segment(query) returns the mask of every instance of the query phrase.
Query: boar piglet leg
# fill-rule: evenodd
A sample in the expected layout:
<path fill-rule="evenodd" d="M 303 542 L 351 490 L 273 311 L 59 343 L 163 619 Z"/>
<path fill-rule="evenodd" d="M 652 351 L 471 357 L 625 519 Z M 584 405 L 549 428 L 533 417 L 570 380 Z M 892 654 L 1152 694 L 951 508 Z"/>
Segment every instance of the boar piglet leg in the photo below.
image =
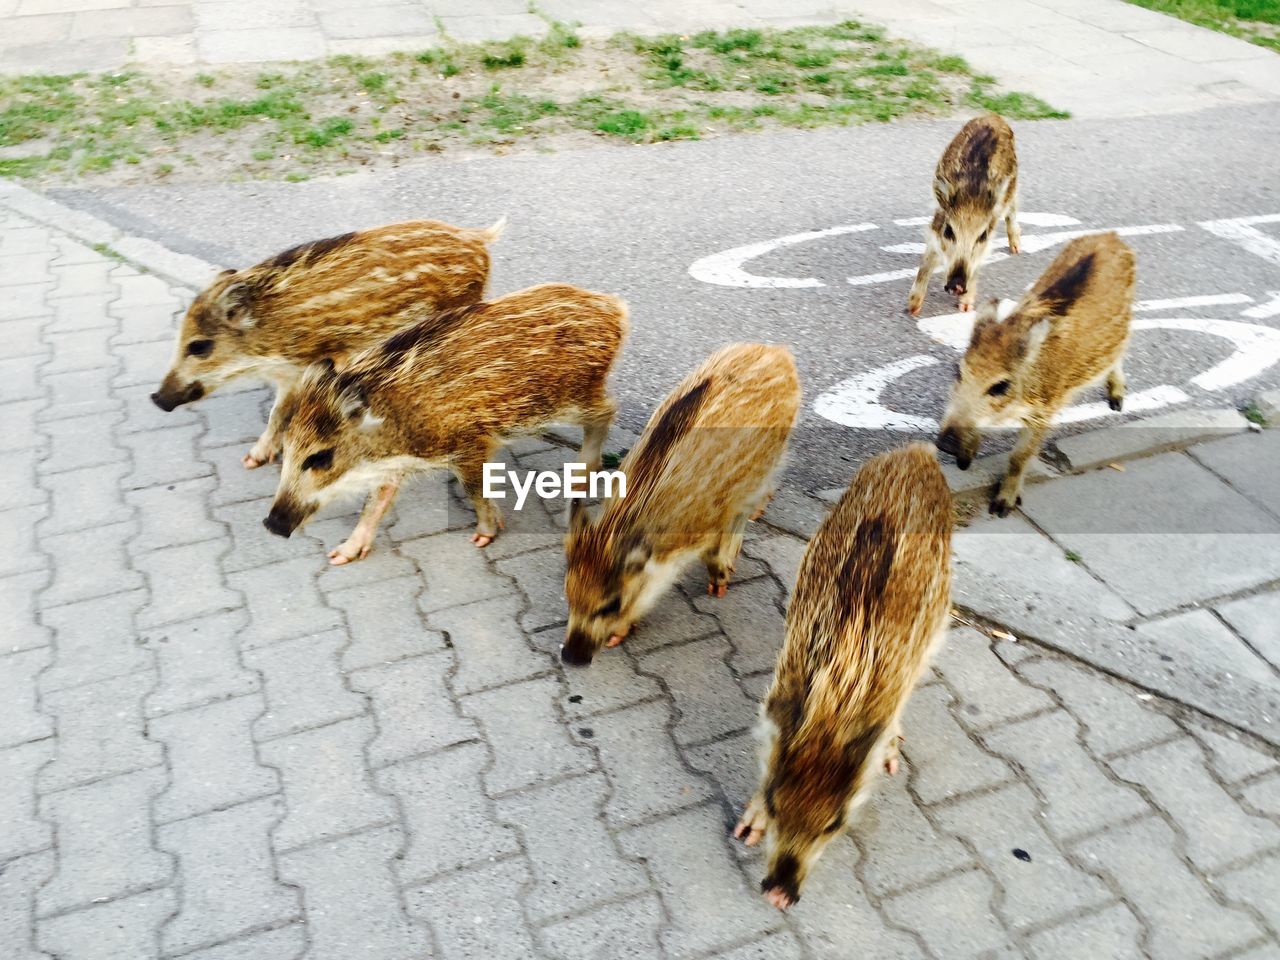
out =
<path fill-rule="evenodd" d="M 328 554 L 331 565 L 342 565 L 362 559 L 367 556 L 371 549 L 381 520 L 394 501 L 399 487 L 399 480 L 383 484 L 366 502 L 356 526 L 347 540 Z"/>
<path fill-rule="evenodd" d="M 1021 240 L 1020 226 L 1017 221 L 1018 212 L 1016 196 L 1010 199 L 1005 216 L 1005 223 L 1008 240 L 1008 247 L 1011 254 L 1020 254 Z"/>
<path fill-rule="evenodd" d="M 483 464 L 492 459 L 497 449 L 491 445 L 476 454 L 469 453 L 455 457 L 451 465 L 455 474 L 470 498 L 477 515 L 477 527 L 470 539 L 478 547 L 482 548 L 490 544 L 504 525 L 500 513 L 494 504 L 483 496 Z"/>
<path fill-rule="evenodd" d="M 1005 517 L 1022 502 L 1021 491 L 1025 470 L 1030 459 L 1038 453 L 1048 429 L 1048 420 L 1034 419 L 1025 422 L 1014 450 L 1010 455 L 1008 469 L 990 505 L 990 512 L 1001 517 Z"/>
<path fill-rule="evenodd" d="M 254 469 L 274 460 L 280 449 L 283 430 L 283 407 L 292 385 L 279 384 L 266 428 L 250 450 L 242 459 L 242 465 L 247 469 Z"/>
<path fill-rule="evenodd" d="M 583 441 L 580 456 L 588 471 L 600 470 L 602 464 L 604 447 L 609 429 L 616 411 L 616 404 L 606 396 L 596 407 L 582 417 Z"/>
<path fill-rule="evenodd" d="M 743 540 L 743 522 L 737 522 L 733 529 L 723 532 L 701 557 L 708 571 L 708 595 L 722 599 L 727 593 L 728 585 L 733 573 Z"/>
<path fill-rule="evenodd" d="M 768 826 L 768 818 L 766 806 L 762 790 L 757 790 L 732 833 L 734 837 L 743 841 L 746 846 L 755 846 L 765 836 Z"/>
<path fill-rule="evenodd" d="M 934 240 L 931 236 L 926 239 L 926 248 L 922 256 L 921 262 L 910 292 L 908 302 L 908 310 L 911 315 L 919 314 L 925 299 L 930 275 L 942 262 Z"/>

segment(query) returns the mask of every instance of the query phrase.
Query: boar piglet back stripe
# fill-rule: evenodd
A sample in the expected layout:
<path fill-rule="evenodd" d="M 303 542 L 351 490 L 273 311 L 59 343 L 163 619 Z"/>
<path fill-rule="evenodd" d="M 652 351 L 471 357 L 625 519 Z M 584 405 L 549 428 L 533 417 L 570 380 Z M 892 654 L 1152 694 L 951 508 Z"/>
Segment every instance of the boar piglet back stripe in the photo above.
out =
<path fill-rule="evenodd" d="M 346 246 L 358 235 L 354 232 L 349 232 L 339 235 L 299 244 L 280 253 L 265 261 L 261 266 L 279 269 L 284 269 L 299 263 L 310 264 Z"/>

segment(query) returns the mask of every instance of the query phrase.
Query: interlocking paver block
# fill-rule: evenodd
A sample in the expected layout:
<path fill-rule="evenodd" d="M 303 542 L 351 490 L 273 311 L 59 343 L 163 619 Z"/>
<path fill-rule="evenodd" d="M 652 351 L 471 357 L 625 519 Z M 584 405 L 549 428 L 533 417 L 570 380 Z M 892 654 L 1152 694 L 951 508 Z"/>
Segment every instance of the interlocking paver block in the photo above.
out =
<path fill-rule="evenodd" d="M 1096 762 L 1076 740 L 1077 722 L 1064 712 L 1056 712 L 1002 727 L 981 736 L 989 748 L 1016 762 L 1046 803 L 1045 821 L 1056 838 L 1067 838 L 1089 832 L 1148 811 L 1148 807 L 1139 794 L 1108 779 Z"/>
<path fill-rule="evenodd" d="M 520 597 L 510 596 L 435 612 L 430 617 L 431 625 L 448 633 L 459 665 L 451 683 L 454 691 L 460 695 L 525 679 L 547 671 L 553 667 L 552 657 L 531 648 L 515 619 L 524 604 Z"/>
<path fill-rule="evenodd" d="M 45 474 L 96 466 L 127 460 L 127 453 L 112 437 L 113 429 L 122 417 L 118 412 L 110 411 L 43 423 L 41 429 L 49 438 L 49 457 L 40 463 L 40 471 Z"/>
<path fill-rule="evenodd" d="M 0 511 L 0 534 L 8 548 L 0 557 L 0 578 L 43 569 L 50 565 L 50 559 L 36 543 L 35 527 L 47 512 L 46 506 L 34 506 Z M 43 593 L 40 600 L 43 606 Z"/>
<path fill-rule="evenodd" d="M 124 419 L 117 429 L 118 436 L 186 426 L 198 426 L 200 421 L 193 406 L 186 405 L 168 413 L 161 411 L 149 398 L 156 384 L 144 384 L 126 388 L 117 388 L 112 391 L 112 398 L 121 401 L 124 409 Z"/>
<path fill-rule="evenodd" d="M 322 543 L 310 535 L 309 529 L 305 528 L 286 538 L 270 534 L 262 525 L 270 509 L 271 501 L 266 499 L 242 502 L 215 508 L 213 516 L 231 536 L 232 547 L 221 560 L 222 569 L 231 574 L 293 560 L 308 564 L 311 571 L 318 574 L 324 565 L 325 555 Z"/>
<path fill-rule="evenodd" d="M 318 634 L 342 626 L 342 616 L 338 611 L 327 608 L 315 585 L 314 574 L 323 558 L 294 560 L 227 575 L 227 581 L 231 587 L 241 592 L 250 611 L 250 624 L 241 637 L 241 646 L 246 649 L 296 637 Z"/>
<path fill-rule="evenodd" d="M 139 612 L 138 626 L 149 628 L 239 608 L 242 598 L 223 584 L 217 565 L 219 557 L 227 550 L 224 540 L 212 540 L 191 544 L 162 548 L 134 558 L 134 565 L 147 574 L 147 582 L 151 592 L 151 603 Z"/>
<path fill-rule="evenodd" d="M 281 876 L 301 886 L 306 907 L 310 945 L 307 956 L 322 960 L 348 960 L 357 956 L 371 960 L 415 960 L 431 954 L 427 932 L 405 914 L 389 863 L 403 843 L 398 827 L 357 834 L 280 857 Z M 461 912 L 470 912 L 468 903 Z"/>
<path fill-rule="evenodd" d="M 38 915 L 45 916 L 110 898 L 141 892 L 168 882 L 173 872 L 170 858 L 152 846 L 150 802 L 164 787 L 164 771 L 156 769 L 132 773 L 43 796 L 40 801 L 40 815 L 55 825 L 59 855 L 56 875 L 37 895 Z"/>
<path fill-rule="evenodd" d="M 275 849 L 280 852 L 361 830 L 385 825 L 395 820 L 396 812 L 390 798 L 375 790 L 369 781 L 364 752 L 373 734 L 373 726 L 368 718 L 355 718 L 264 743 L 258 748 L 263 762 L 278 767 L 284 784 L 288 812 L 273 836 Z"/>
<path fill-rule="evenodd" d="M 711 797 L 711 789 L 705 779 L 686 769 L 667 731 L 671 708 L 664 702 L 654 702 L 591 718 L 575 727 L 589 727 L 593 735 L 589 742 L 597 748 L 599 759 L 614 788 L 605 808 L 609 822 L 616 825 L 635 822 L 673 812 Z M 647 758 L 643 768 L 635 763 L 635 757 Z"/>
<path fill-rule="evenodd" d="M 35 597 L 50 581 L 50 574 L 46 571 L 37 571 L 0 578 L 0 622 L 6 624 L 6 636 L 0 640 L 0 655 L 45 646 L 49 643 L 51 632 L 48 627 L 37 622 Z"/>
<path fill-rule="evenodd" d="M 55 574 L 52 584 L 40 597 L 40 605 L 46 608 L 135 589 L 144 585 L 142 575 L 129 565 L 124 544 L 133 536 L 136 526 L 129 522 L 52 536 L 41 537 L 40 546 L 50 557 Z"/>
<path fill-rule="evenodd" d="M 50 718 L 38 709 L 36 697 L 36 678 L 52 659 L 52 650 L 46 646 L 11 654 L 0 659 L 0 748 L 49 737 L 53 732 L 53 724 Z"/>
<path fill-rule="evenodd" d="M 125 387 L 143 384 L 148 384 L 153 391 L 167 370 L 172 359 L 173 345 L 169 340 L 156 341 L 130 344 L 118 343 L 113 348 L 113 354 L 123 361 L 123 370 L 115 381 L 115 387 Z"/>
<path fill-rule="evenodd" d="M 474 739 L 478 736 L 474 721 L 458 714 L 458 709 L 448 692 L 446 679 L 453 664 L 452 654 L 440 653 L 395 662 L 354 672 L 349 677 L 353 688 L 370 696 L 378 723 L 378 734 L 368 748 L 370 763 L 374 766 L 397 762 L 454 744 Z"/>
<path fill-rule="evenodd" d="M 327 594 L 327 603 L 345 612 L 350 644 L 343 654 L 342 665 L 345 670 L 354 670 L 445 650 L 444 636 L 439 630 L 427 629 L 417 606 L 417 596 L 422 586 L 421 581 L 415 576 L 372 583 L 346 590 L 335 590 Z M 480 630 L 487 626 L 487 619 L 478 618 Z M 463 655 L 454 643 L 458 657 Z"/>
<path fill-rule="evenodd" d="M 852 831 L 864 853 L 862 875 L 869 889 L 878 895 L 910 887 L 972 863 L 972 858 L 955 838 L 937 831 L 914 803 L 899 778 L 883 783 L 852 823 Z"/>
<path fill-rule="evenodd" d="M 804 553 L 807 547 L 807 542 L 791 536 L 775 535 L 762 537 L 744 543 L 744 553 L 762 562 L 789 593 L 793 588 Z"/>
<path fill-rule="evenodd" d="M 951 958 L 989 956 L 995 951 L 1008 951 L 1008 955 L 1014 955 L 1008 936 L 990 908 L 994 892 L 992 881 L 980 871 L 969 871 L 887 900 L 884 908 L 887 915 L 899 925 L 917 930 L 936 955 Z"/>
<path fill-rule="evenodd" d="M 54 870 L 54 851 L 47 851 L 8 861 L 0 871 L 0 941 L 13 951 L 14 960 L 47 960 L 47 954 L 37 951 L 32 938 L 34 927 L 31 917 L 36 892 Z"/>
<path fill-rule="evenodd" d="M 595 773 L 506 797 L 496 803 L 498 815 L 521 830 L 536 882 L 523 900 L 534 923 L 555 918 L 570 903 L 576 911 L 598 903 L 642 892 L 650 883 L 639 863 L 623 858 L 598 815 L 610 788 L 602 775 Z"/>
<path fill-rule="evenodd" d="M 810 954 L 823 960 L 844 960 L 848 957 L 850 944 L 857 944 L 862 955 L 880 960 L 914 960 L 925 956 L 910 936 L 887 925 L 883 917 L 871 904 L 855 872 L 859 857 L 856 847 L 848 838 L 838 837 L 828 846 L 812 869 L 803 891 L 805 911 L 793 913 L 792 920 Z"/>
<path fill-rule="evenodd" d="M 1134 957 L 1142 955 L 1142 927 L 1131 911 L 1124 904 L 1117 904 L 1106 909 L 1082 918 L 1074 919 L 1035 934 L 1027 939 L 1030 954 L 1038 960 L 1051 960 L 1074 955 L 1089 957 Z"/>
<path fill-rule="evenodd" d="M 1228 729 L 1224 732 L 1218 732 L 1205 726 L 1188 723 L 1185 729 L 1208 750 L 1210 766 L 1220 779 L 1229 783 L 1244 780 L 1274 769 L 1280 764 L 1280 758 L 1260 744 L 1251 744 L 1235 731 Z"/>
<path fill-rule="evenodd" d="M 618 834 L 618 842 L 627 854 L 644 858 L 657 884 L 669 919 L 659 935 L 665 948 L 673 956 L 687 956 L 746 939 L 781 925 L 781 916 L 749 886 L 727 846 L 729 841 L 721 812 L 717 806 L 703 805 Z"/>
<path fill-rule="evenodd" d="M 1254 809 L 1267 814 L 1276 819 L 1280 820 L 1280 776 L 1272 776 L 1249 785 L 1240 792 L 1244 801 Z"/>
<path fill-rule="evenodd" d="M 49 321 L 48 329 L 52 334 L 94 328 L 116 328 L 117 321 L 108 310 L 113 296 L 107 292 L 95 292 L 49 300 L 49 305 L 53 311 L 53 319 Z"/>
<path fill-rule="evenodd" d="M 135 591 L 55 607 L 42 613 L 42 622 L 56 632 L 57 661 L 40 677 L 39 688 L 47 692 L 99 680 L 110 679 L 152 667 L 153 659 L 139 643 L 134 618 L 146 601 L 146 591 Z"/>
<path fill-rule="evenodd" d="M 568 611 L 564 591 L 564 554 L 561 546 L 539 550 L 496 562 L 496 569 L 513 578 L 528 601 L 528 606 L 520 617 L 520 623 L 526 630 L 538 630 L 567 621 Z"/>
<path fill-rule="evenodd" d="M 100 327 L 64 333 L 46 333 L 45 339 L 52 349 L 52 358 L 42 370 L 42 375 L 57 374 L 97 368 L 114 368 L 118 362 L 110 355 L 108 343 L 114 332 L 114 327 Z"/>
<path fill-rule="evenodd" d="M 661 688 L 656 680 L 638 672 L 633 657 L 623 650 L 602 650 L 587 670 L 574 669 L 563 672 L 566 694 L 562 699 L 562 709 L 567 717 L 574 719 L 612 711 L 661 696 Z M 562 632 L 553 630 L 536 634 L 533 641 L 554 657 L 563 642 Z"/>
<path fill-rule="evenodd" d="M 488 750 L 480 744 L 463 744 L 456 748 L 380 769 L 375 775 L 375 782 L 398 797 L 408 829 L 408 845 L 398 867 L 401 884 L 421 883 L 439 874 L 483 860 L 490 860 L 519 852 L 515 831 L 495 819 L 481 785 L 482 774 L 489 762 Z"/>
<path fill-rule="evenodd" d="M 647 960 L 662 956 L 657 940 L 657 931 L 662 921 L 662 910 L 656 895 L 648 894 L 609 905 L 589 913 L 543 927 L 537 932 L 546 954 L 559 960 Z"/>
<path fill-rule="evenodd" d="M 712 954 L 714 960 L 797 960 L 804 955 L 802 948 L 794 935 L 786 931 L 780 931 L 765 935 L 760 939 L 742 946 Z"/>
<path fill-rule="evenodd" d="M 273 497 L 278 487 L 279 475 L 274 467 L 266 466 L 251 470 L 244 469 L 242 458 L 247 451 L 242 443 L 220 447 L 200 446 L 200 457 L 211 465 L 217 478 L 217 483 L 210 500 L 214 506 Z M 176 412 L 195 417 L 194 409 L 185 407 Z"/>
<path fill-rule="evenodd" d="M 37 927 L 40 947 L 58 957 L 75 958 L 79 960 L 114 960 L 155 956 L 156 931 L 176 906 L 177 898 L 173 889 L 165 888 L 143 893 L 42 920 Z"/>
<path fill-rule="evenodd" d="M 1236 632 L 1262 657 L 1280 671 L 1280 593 L 1270 592 L 1253 595 L 1218 607 L 1217 611 Z"/>
<path fill-rule="evenodd" d="M 39 411 L 39 422 L 45 423 L 50 421 L 82 417 L 99 414 L 117 414 L 125 405 L 122 399 L 111 394 L 109 383 L 112 371 L 108 368 L 90 368 L 54 375 L 45 375 L 41 381 L 50 391 L 49 404 Z M 125 424 L 117 428 L 124 432 Z"/>
<path fill-rule="evenodd" d="M 48 322 L 47 318 L 38 317 L 15 320 L 0 321 L 0 357 L 5 359 L 34 356 L 45 356 L 51 347 L 40 337 Z"/>
<path fill-rule="evenodd" d="M 112 305 L 112 314 L 119 318 L 119 331 L 113 339 L 113 344 L 130 344 L 157 341 L 171 342 L 178 320 L 176 315 L 178 310 L 176 301 L 149 303 L 127 303 L 118 301 Z"/>
<path fill-rule="evenodd" d="M 994 653 L 987 638 L 972 628 L 952 629 L 934 657 L 934 669 L 942 675 L 957 694 L 956 711 L 968 726 L 984 727 L 1055 706 L 1047 694 L 1020 680 Z"/>
<path fill-rule="evenodd" d="M 1194 865 L 1207 872 L 1219 870 L 1226 864 L 1249 856 L 1263 849 L 1280 847 L 1280 827 L 1262 818 L 1248 815 L 1215 780 L 1206 767 L 1202 753 L 1190 739 L 1182 739 L 1109 761 L 1113 770 L 1123 778 L 1142 785 L 1185 835 L 1187 853 Z M 1207 823 L 1214 823 L 1213 829 L 1204 829 Z"/>
<path fill-rule="evenodd" d="M 156 800 L 154 816 L 159 824 L 228 807 L 277 792 L 280 787 L 276 771 L 258 764 L 250 731 L 254 721 L 264 708 L 261 694 L 250 694 L 155 718 L 148 723 L 149 736 L 166 744 L 171 787 Z"/>
<path fill-rule="evenodd" d="M 695 606 L 704 613 L 712 613 L 728 637 L 735 651 L 729 662 L 739 675 L 773 669 L 782 646 L 785 630 L 783 616 L 778 606 L 783 598 L 779 587 L 770 579 L 766 578 L 743 584 L 735 584 L 730 587 L 731 596 L 721 599 L 705 597 L 697 599 Z"/>
<path fill-rule="evenodd" d="M 236 611 L 185 622 L 171 624 L 144 632 L 142 641 L 156 656 L 160 680 L 144 705 L 148 717 L 160 715 L 218 700 L 254 692 L 261 688 L 258 677 L 241 665 L 235 638 L 246 620 L 242 611 Z"/>
<path fill-rule="evenodd" d="M 494 751 L 494 765 L 485 775 L 486 788 L 493 794 L 514 790 L 567 774 L 594 769 L 595 763 L 590 751 L 574 743 L 556 712 L 555 703 L 561 693 L 558 681 L 553 678 L 540 678 L 465 697 L 461 701 L 463 712 L 479 720 L 486 738 Z"/>
<path fill-rule="evenodd" d="M 414 560 L 422 570 L 427 585 L 419 600 L 421 608 L 426 612 L 514 593 L 514 587 L 508 579 L 490 570 L 481 550 L 470 543 L 468 537 L 458 532 L 448 532 L 411 541 L 401 544 L 400 552 Z"/>
<path fill-rule="evenodd" d="M 109 277 L 113 264 L 104 257 L 97 261 L 54 267 L 55 285 L 49 295 L 50 299 L 67 296 L 78 296 L 95 293 L 114 293 L 115 289 Z"/>
<path fill-rule="evenodd" d="M 127 491 L 124 496 L 140 526 L 139 531 L 128 544 L 129 552 L 135 556 L 159 549 L 216 539 L 225 536 L 225 527 L 209 518 L 206 506 L 208 496 L 215 485 L 214 477 L 203 477 L 178 483 Z"/>
<path fill-rule="evenodd" d="M 1261 860 L 1237 871 L 1215 877 L 1215 883 L 1223 889 L 1229 898 L 1247 904 L 1260 913 L 1274 931 L 1280 923 L 1280 899 L 1274 895 L 1276 878 L 1280 876 L 1280 857 L 1273 856 Z"/>
<path fill-rule="evenodd" d="M 53 288 L 53 284 L 45 282 L 4 285 L 4 297 L 0 299 L 0 321 L 35 316 L 43 316 L 49 314 L 48 295 Z"/>
<path fill-rule="evenodd" d="M 536 948 L 522 916 L 519 900 L 521 890 L 530 880 L 529 870 L 522 858 L 513 858 L 475 869 L 449 874 L 429 884 L 404 891 L 410 915 L 434 927 L 439 955 L 443 960 L 525 960 L 536 955 Z"/>
<path fill-rule="evenodd" d="M 248 934 L 212 947 L 201 949 L 182 955 L 183 960 L 269 960 L 287 960 L 304 957 L 307 942 L 305 921 L 300 917 L 287 926 Z"/>
<path fill-rule="evenodd" d="M 45 400 L 30 400 L 26 401 L 4 403 L 0 414 L 0 451 L 6 451 L 35 448 L 42 448 L 45 444 L 45 438 L 36 425 L 37 414 L 42 413 L 45 407 Z"/>
<path fill-rule="evenodd" d="M 42 356 L 29 356 L 0 361 L 0 404 L 10 404 L 15 401 L 30 400 L 43 397 L 45 391 L 39 380 L 38 372 L 47 360 Z"/>
<path fill-rule="evenodd" d="M 1142 704 L 1135 689 L 1064 660 L 1043 659 L 1017 666 L 1020 675 L 1053 692 L 1080 723 L 1086 744 L 1099 755 L 1106 756 L 1172 737 L 1179 729 L 1168 717 Z"/>
<path fill-rule="evenodd" d="M 128 490 L 173 483 L 208 475 L 212 472 L 209 463 L 196 456 L 195 443 L 201 429 L 195 424 L 171 427 L 140 433 L 120 432 L 120 442 L 130 449 L 134 470 L 123 481 Z"/>
<path fill-rule="evenodd" d="M 1223 681 L 1229 683 L 1233 677 L 1240 677 L 1265 685 L 1272 685 L 1277 677 L 1267 662 L 1242 642 L 1236 635 L 1208 610 L 1196 609 L 1161 620 L 1138 624 L 1135 632 L 1140 636 L 1153 640 L 1158 648 L 1171 657 L 1176 669 L 1191 661 L 1206 661 L 1223 675 Z"/>
<path fill-rule="evenodd" d="M 912 786 L 919 799 L 929 805 L 954 796 L 1011 779 L 1013 774 L 1006 764 L 982 751 L 968 736 L 948 708 L 953 698 L 948 688 L 934 685 L 920 688 L 914 692 L 906 707 L 902 721 L 904 743 L 902 748 L 912 768 Z"/>
<path fill-rule="evenodd" d="M 40 527 L 41 536 L 45 536 L 128 521 L 134 512 L 124 504 L 119 487 L 120 480 L 128 469 L 126 464 L 113 464 L 106 466 L 89 468 L 49 475 L 43 478 L 42 486 L 51 494 L 51 512 Z"/>
<path fill-rule="evenodd" d="M 1261 934 L 1260 928 L 1244 911 L 1221 907 L 1178 855 L 1176 838 L 1172 830 L 1158 818 L 1146 818 L 1135 823 L 1110 829 L 1077 845 L 1077 851 L 1112 876 L 1124 891 L 1128 900 L 1149 923 L 1147 948 L 1154 956 L 1191 958 L 1215 955 L 1248 942 Z"/>
<path fill-rule="evenodd" d="M 142 713 L 142 701 L 157 680 L 153 670 L 46 693 L 42 701 L 43 710 L 55 718 L 58 741 L 58 757 L 40 774 L 39 787 L 42 792 L 60 790 L 94 780 L 161 764 L 163 760 L 160 745 L 146 738 Z"/>
<path fill-rule="evenodd" d="M 395 518 L 386 524 L 385 529 L 393 541 L 402 542 L 439 534 L 453 527 L 461 529 L 463 517 L 453 507 L 449 489 L 450 480 L 448 474 L 441 471 L 415 477 L 402 491 L 394 508 Z"/>
<path fill-rule="evenodd" d="M 45 503 L 49 498 L 48 492 L 37 487 L 35 479 L 35 465 L 40 456 L 36 449 L 28 449 L 0 454 L 0 502 L 14 507 Z M 42 531 L 48 524 L 47 519 L 42 526 Z"/>
<path fill-rule="evenodd" d="M 673 698 L 680 715 L 672 734 L 679 744 L 699 743 L 754 724 L 758 716 L 758 706 L 747 698 L 728 668 L 726 660 L 732 649 L 727 640 L 719 635 L 678 647 L 663 649 L 640 659 L 640 668 L 647 674 L 663 678 Z"/>
<path fill-rule="evenodd" d="M 1004 894 L 998 910 L 1011 927 L 1020 929 L 1040 925 L 1088 907 L 1101 906 L 1113 898 L 1102 882 L 1069 863 L 1039 823 L 1039 802 L 1024 784 L 1015 784 L 998 791 L 954 804 L 936 812 L 937 819 L 944 829 L 967 840 L 999 882 Z M 1030 859 L 1018 858 L 1013 850 L 1022 850 Z"/>
<path fill-rule="evenodd" d="M 4 789 L 0 791 L 0 824 L 4 824 L 0 836 L 0 863 L 47 848 L 53 843 L 50 825 L 37 817 L 35 783 L 39 768 L 53 757 L 57 745 L 51 737 L 0 750 L 0 783 L 4 783 Z"/>
<path fill-rule="evenodd" d="M 346 643 L 346 636 L 340 631 L 332 631 L 313 637 L 305 637 L 244 651 L 243 658 L 246 665 L 261 672 L 266 686 L 266 711 L 254 727 L 256 739 L 265 740 L 366 714 L 369 710 L 365 699 L 346 687 L 338 663 L 339 653 Z"/>
<path fill-rule="evenodd" d="M 166 953 L 175 953 L 215 944 L 262 926 L 288 921 L 300 914 L 298 893 L 275 878 L 269 831 L 282 813 L 279 798 L 266 798 L 160 826 L 157 831 L 160 846 L 176 855 L 182 888 L 182 901 L 178 914 L 162 929 L 161 942 Z"/>
<path fill-rule="evenodd" d="M 686 747 L 683 752 L 690 766 L 699 771 L 708 773 L 719 786 L 734 812 L 743 811 L 760 782 L 760 744 L 753 730 L 693 747 Z"/>
<path fill-rule="evenodd" d="M 266 388 L 253 390 L 232 392 L 220 392 L 204 399 L 194 408 L 207 427 L 201 439 L 201 445 L 213 447 L 231 444 L 251 445 L 262 432 L 266 424 L 264 409 L 272 394 Z"/>
<path fill-rule="evenodd" d="M 414 562 L 396 552 L 389 539 L 377 542 L 369 556 L 357 563 L 340 565 L 325 565 L 317 578 L 317 586 L 327 594 L 378 584 L 401 578 L 411 578 L 416 582 L 411 592 L 414 600 L 424 584 Z M 353 509 L 343 516 L 324 517 L 307 525 L 307 533 L 324 545 L 336 545 L 346 540 L 358 520 L 359 510 Z"/>

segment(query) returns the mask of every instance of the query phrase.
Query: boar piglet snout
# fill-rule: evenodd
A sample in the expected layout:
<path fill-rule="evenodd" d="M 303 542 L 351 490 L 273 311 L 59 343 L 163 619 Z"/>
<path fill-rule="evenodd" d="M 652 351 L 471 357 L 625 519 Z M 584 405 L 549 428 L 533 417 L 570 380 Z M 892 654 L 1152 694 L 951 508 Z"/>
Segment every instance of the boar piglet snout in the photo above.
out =
<path fill-rule="evenodd" d="M 303 520 L 303 512 L 288 504 L 274 503 L 267 516 L 263 521 L 263 525 L 270 533 L 283 537 L 288 538 Z"/>
<path fill-rule="evenodd" d="M 788 854 L 781 854 L 777 858 L 772 871 L 761 881 L 761 890 L 770 904 L 784 911 L 799 901 L 800 897 L 801 867 L 800 862 L 795 856 Z"/>
<path fill-rule="evenodd" d="M 968 470 L 980 444 L 980 434 L 975 430 L 963 430 L 953 425 L 945 425 L 936 441 L 936 447 L 941 451 L 955 457 L 957 465 L 961 470 Z"/>
<path fill-rule="evenodd" d="M 963 294 L 968 286 L 968 276 L 967 265 L 962 261 L 954 265 L 949 275 L 944 288 L 945 292 L 958 296 Z"/>
<path fill-rule="evenodd" d="M 572 666 L 585 667 L 591 665 L 595 651 L 595 645 L 586 633 L 578 631 L 570 631 L 560 652 L 561 658 L 564 663 Z"/>
<path fill-rule="evenodd" d="M 179 390 L 169 382 L 168 377 L 158 390 L 150 395 L 152 402 L 164 412 L 170 412 L 179 406 L 198 400 L 204 396 L 205 391 L 203 386 L 198 380 Z"/>

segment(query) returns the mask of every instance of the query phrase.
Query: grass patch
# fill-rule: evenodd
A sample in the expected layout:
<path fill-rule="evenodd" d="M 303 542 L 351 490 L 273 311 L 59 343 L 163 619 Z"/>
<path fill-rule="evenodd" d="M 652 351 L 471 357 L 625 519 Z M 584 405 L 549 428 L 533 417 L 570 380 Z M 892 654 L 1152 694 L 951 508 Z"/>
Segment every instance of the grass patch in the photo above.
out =
<path fill-rule="evenodd" d="M 583 40 L 571 26 L 548 19 L 545 37 L 478 43 L 445 43 L 428 49 L 376 57 L 338 56 L 315 62 L 154 73 L 139 69 L 96 75 L 0 77 L 0 175 L 49 181 L 88 180 L 105 184 L 168 180 L 259 177 L 296 180 L 411 159 L 441 150 L 506 150 L 529 142 L 539 150 L 601 138 L 639 143 L 685 140 L 772 127 L 812 127 L 893 120 L 908 115 L 944 115 L 959 110 L 994 110 L 1015 119 L 1065 116 L 1033 95 L 999 89 L 991 78 L 974 75 L 965 60 L 888 39 L 880 28 L 855 21 L 786 29 L 744 29 L 649 37 L 619 34 L 607 40 Z"/>
<path fill-rule="evenodd" d="M 1280 52 L 1280 0 L 1128 0 L 1138 6 L 1174 16 L 1191 23 L 1231 35 L 1261 46 Z"/>
<path fill-rule="evenodd" d="M 1266 426 L 1268 421 L 1266 416 L 1256 403 L 1251 402 L 1243 409 L 1242 414 L 1249 423 L 1259 426 Z"/>

